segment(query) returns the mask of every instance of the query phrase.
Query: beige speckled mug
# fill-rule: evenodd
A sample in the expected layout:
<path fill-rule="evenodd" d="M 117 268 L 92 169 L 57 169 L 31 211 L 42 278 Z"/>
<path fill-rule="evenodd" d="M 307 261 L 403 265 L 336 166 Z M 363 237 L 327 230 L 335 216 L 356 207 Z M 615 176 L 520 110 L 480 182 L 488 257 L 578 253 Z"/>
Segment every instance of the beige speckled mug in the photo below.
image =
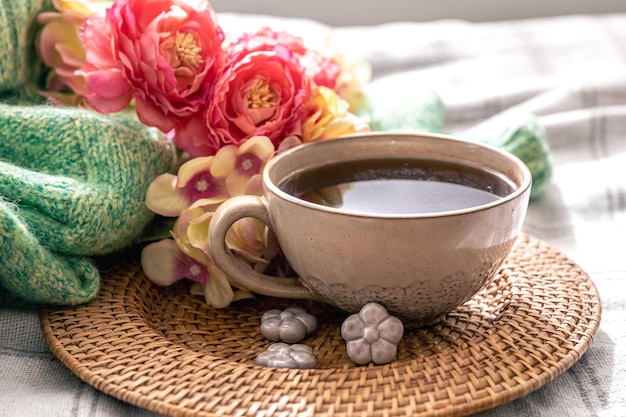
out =
<path fill-rule="evenodd" d="M 367 133 L 302 145 L 274 157 L 263 171 L 264 196 L 237 196 L 222 204 L 213 217 L 210 230 L 210 244 L 213 260 L 239 285 L 257 293 L 270 296 L 321 301 L 349 312 L 356 312 L 368 302 L 378 302 L 411 327 L 428 325 L 467 301 L 491 280 L 508 255 L 524 221 L 530 195 L 531 175 L 524 163 L 509 153 L 486 145 L 442 135 L 401 133 Z M 447 181 L 491 194 L 487 202 L 470 202 L 468 207 L 443 207 L 409 208 L 407 212 L 394 212 L 395 203 L 381 211 L 324 204 L 305 198 L 312 188 L 328 186 L 328 172 L 324 174 L 324 167 L 344 166 L 341 177 L 350 177 L 353 171 L 366 172 L 378 169 L 379 161 L 397 164 L 390 169 L 409 181 L 416 175 L 427 176 L 427 180 Z M 254 271 L 231 254 L 225 244 L 225 235 L 232 224 L 243 217 L 255 217 L 267 224 L 274 233 L 289 263 L 298 274 L 298 278 L 271 277 Z M 435 201 L 437 190 L 429 191 L 414 199 L 414 192 L 402 189 L 396 202 L 415 200 L 419 203 Z M 357 190 L 359 182 L 340 186 L 339 201 L 348 201 L 348 191 Z M 394 200 L 377 191 L 369 197 L 376 204 Z M 381 181 L 397 178 L 386 167 Z M 426 169 L 402 169 L 414 163 L 425 164 Z M 297 185 L 298 178 L 308 178 L 307 190 Z M 455 189 L 443 202 L 451 201 L 461 192 Z M 439 171 L 452 171 L 442 176 Z"/>

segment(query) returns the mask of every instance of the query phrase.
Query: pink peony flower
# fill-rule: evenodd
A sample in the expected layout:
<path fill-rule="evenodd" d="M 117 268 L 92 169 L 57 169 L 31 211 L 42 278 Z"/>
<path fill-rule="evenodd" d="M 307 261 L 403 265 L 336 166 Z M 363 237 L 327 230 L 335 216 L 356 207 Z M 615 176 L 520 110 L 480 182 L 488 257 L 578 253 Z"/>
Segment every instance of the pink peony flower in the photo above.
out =
<path fill-rule="evenodd" d="M 305 69 L 306 74 L 313 81 L 316 86 L 330 88 L 350 104 L 350 108 L 357 109 L 363 106 L 364 96 L 362 89 L 362 85 L 370 81 L 371 75 L 371 66 L 365 62 L 346 62 L 344 56 L 340 54 L 329 55 L 314 49 L 307 48 L 302 38 L 285 32 L 274 31 L 266 26 L 257 32 L 242 36 L 238 41 L 250 44 L 282 44 L 288 47 L 298 58 Z"/>
<path fill-rule="evenodd" d="M 249 49 L 257 49 L 266 45 L 272 45 L 281 44 L 288 47 L 292 52 L 298 56 L 302 56 L 306 53 L 307 49 L 302 38 L 286 32 L 280 31 L 275 31 L 268 27 L 263 27 L 256 32 L 242 35 L 234 44 L 245 45 Z"/>
<path fill-rule="evenodd" d="M 206 120 L 209 132 L 218 148 L 229 144 L 239 145 L 252 136 L 268 136 L 276 148 L 288 135 L 299 135 L 301 131 L 300 125 L 303 105 L 308 99 L 312 86 L 299 60 L 289 48 L 282 44 L 266 43 L 254 38 L 244 38 L 232 46 L 229 60 L 216 81 L 214 93 L 209 103 Z"/>
<path fill-rule="evenodd" d="M 206 105 L 205 110 L 199 113 L 194 114 L 183 120 L 182 118 L 180 125 L 170 132 L 168 136 L 173 142 L 177 148 L 186 151 L 192 158 L 215 155 L 222 145 L 216 138 L 210 135 L 206 120 Z"/>
<path fill-rule="evenodd" d="M 216 21 L 216 15 L 208 2 L 199 0 L 193 4 L 191 0 L 117 0 L 104 17 L 94 17 L 87 20 L 83 32 L 83 40 L 86 52 L 86 64 L 80 69 L 85 81 L 85 95 L 90 105 L 99 112 L 108 113 L 120 111 L 134 99 L 137 115 L 144 124 L 158 128 L 165 132 L 184 125 L 194 115 L 202 112 L 211 90 L 213 79 L 224 58 L 222 46 L 224 36 Z"/>
<path fill-rule="evenodd" d="M 339 63 L 334 58 L 326 56 L 319 52 L 313 49 L 307 48 L 302 38 L 286 32 L 275 31 L 268 27 L 264 27 L 255 33 L 243 35 L 238 41 L 239 44 L 246 44 L 248 48 L 257 48 L 263 45 L 275 45 L 280 44 L 288 47 L 300 61 L 303 66 L 308 77 L 312 79 L 317 86 L 323 86 L 334 89 L 336 87 L 341 70 Z"/>
<path fill-rule="evenodd" d="M 305 54 L 300 59 L 302 63 L 306 68 L 307 75 L 312 79 L 317 86 L 330 88 L 336 90 L 338 86 L 338 82 L 341 72 L 340 66 L 334 58 L 328 57 L 314 50 L 307 50 Z"/>

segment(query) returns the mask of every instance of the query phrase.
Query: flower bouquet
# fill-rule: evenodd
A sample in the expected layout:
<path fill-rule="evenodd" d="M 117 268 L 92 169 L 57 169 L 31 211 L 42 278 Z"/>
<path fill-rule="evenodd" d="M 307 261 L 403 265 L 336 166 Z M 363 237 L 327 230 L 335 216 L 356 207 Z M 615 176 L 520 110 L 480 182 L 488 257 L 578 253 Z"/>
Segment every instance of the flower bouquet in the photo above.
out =
<path fill-rule="evenodd" d="M 143 248 L 141 263 L 146 276 L 157 285 L 169 285 L 181 279 L 193 281 L 192 292 L 203 295 L 210 306 L 224 307 L 235 300 L 253 296 L 247 289 L 233 287 L 229 277 L 213 264 L 209 253 L 208 234 L 213 213 L 226 199 L 243 194 L 262 194 L 260 175 L 266 163 L 277 153 L 296 145 L 369 130 L 368 119 L 356 116 L 362 83 L 367 79 L 367 65 L 360 63 L 349 67 L 338 55 L 309 48 L 302 38 L 266 27 L 235 37 L 223 30 L 210 3 L 205 0 L 53 0 L 54 9 L 38 15 L 42 26 L 38 46 L 42 61 L 49 67 L 44 94 L 53 104 L 88 107 L 99 113 L 132 112 L 144 125 L 162 132 L 176 149 L 180 159 L 177 172 L 163 173 L 152 182 L 145 197 L 148 208 L 155 213 L 165 233 L 152 232 L 144 237 L 148 244 Z M 227 238 L 228 247 L 253 268 L 280 276 L 291 274 L 277 243 L 265 225 L 252 218 L 239 220 L 231 229 Z"/>

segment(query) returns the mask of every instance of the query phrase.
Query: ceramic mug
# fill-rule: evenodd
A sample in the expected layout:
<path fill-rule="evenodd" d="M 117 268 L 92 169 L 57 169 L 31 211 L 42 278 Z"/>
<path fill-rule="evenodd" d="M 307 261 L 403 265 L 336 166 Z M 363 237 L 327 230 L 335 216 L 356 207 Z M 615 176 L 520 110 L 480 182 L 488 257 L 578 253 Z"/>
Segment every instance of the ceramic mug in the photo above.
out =
<path fill-rule="evenodd" d="M 525 219 L 531 188 L 531 175 L 525 164 L 512 154 L 490 146 L 444 135 L 401 133 L 365 133 L 298 146 L 273 157 L 262 173 L 264 192 L 262 196 L 239 196 L 228 200 L 219 207 L 211 221 L 209 241 L 213 260 L 237 285 L 263 295 L 296 299 L 312 299 L 330 304 L 348 312 L 357 312 L 368 302 L 380 303 L 409 326 L 421 326 L 430 324 L 470 299 L 492 279 L 510 252 Z M 508 191 L 487 203 L 450 211 L 403 214 L 385 213 L 365 213 L 317 204 L 286 192 L 283 184 L 296 173 L 344 162 L 380 159 L 402 158 L 438 161 L 481 169 L 494 175 L 508 187 Z M 244 217 L 253 217 L 261 220 L 273 231 L 286 258 L 297 274 L 297 278 L 274 277 L 256 272 L 233 255 L 225 244 L 226 233 L 233 223 Z"/>

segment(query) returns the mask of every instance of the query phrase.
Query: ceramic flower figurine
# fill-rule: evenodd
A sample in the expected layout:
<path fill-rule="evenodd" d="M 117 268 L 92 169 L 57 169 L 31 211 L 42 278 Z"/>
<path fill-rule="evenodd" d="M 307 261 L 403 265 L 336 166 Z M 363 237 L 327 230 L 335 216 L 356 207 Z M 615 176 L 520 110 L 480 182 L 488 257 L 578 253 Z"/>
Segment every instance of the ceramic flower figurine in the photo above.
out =
<path fill-rule="evenodd" d="M 317 362 L 314 354 L 312 348 L 306 345 L 302 344 L 289 345 L 285 343 L 274 343 L 264 352 L 259 355 L 256 360 L 256 364 L 262 366 L 274 368 L 309 369 L 314 368 Z"/>
<path fill-rule="evenodd" d="M 269 340 L 274 341 L 281 341 L 289 343 L 296 343 L 301 341 L 308 335 L 314 332 L 317 328 L 317 321 L 315 317 L 308 313 L 302 307 L 290 307 L 283 311 L 275 309 L 264 313 L 261 319 L 261 325 L 260 330 L 263 336 Z"/>
<path fill-rule="evenodd" d="M 397 355 L 397 345 L 403 336 L 404 328 L 402 323 L 398 318 L 389 315 L 384 307 L 376 303 L 367 303 L 359 312 L 348 317 L 341 326 L 341 334 L 346 342 L 346 349 L 351 360 L 358 364 L 366 364 L 370 362 L 377 364 L 385 364 L 391 362 Z"/>

